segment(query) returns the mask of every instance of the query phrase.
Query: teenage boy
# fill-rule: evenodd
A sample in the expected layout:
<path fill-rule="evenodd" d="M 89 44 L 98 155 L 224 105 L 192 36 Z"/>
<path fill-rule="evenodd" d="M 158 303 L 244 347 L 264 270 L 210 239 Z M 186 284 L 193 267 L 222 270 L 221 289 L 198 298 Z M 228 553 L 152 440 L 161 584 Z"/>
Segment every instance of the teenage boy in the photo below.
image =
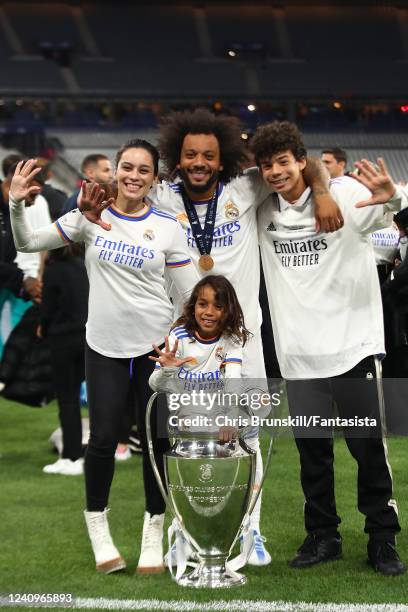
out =
<path fill-rule="evenodd" d="M 333 234 L 315 231 L 314 200 L 302 174 L 306 161 L 306 150 L 297 127 L 289 122 L 275 122 L 258 128 L 251 145 L 264 180 L 274 191 L 258 210 L 258 231 L 276 347 L 282 375 L 286 379 L 290 412 L 293 417 L 330 417 L 334 401 L 340 417 L 352 424 L 354 417 L 365 417 L 376 427 L 349 427 L 344 430 L 346 444 L 358 464 L 358 508 L 365 516 L 365 531 L 368 535 L 368 560 L 374 569 L 385 575 L 400 575 L 406 570 L 395 549 L 395 534 L 400 531 L 395 502 L 392 498 L 392 480 L 382 433 L 380 413 L 381 389 L 379 355 L 384 354 L 384 334 L 380 290 L 369 234 L 382 224 L 385 210 L 398 207 L 401 201 L 392 199 L 395 189 L 381 160 L 382 183 L 377 185 L 373 195 L 359 182 L 346 176 L 331 181 L 330 192 L 339 205 L 344 218 L 344 228 Z M 302 427 L 298 422 L 294 434 L 300 456 L 301 482 L 305 498 L 304 514 L 307 537 L 290 564 L 295 569 L 341 558 L 342 544 L 334 495 L 333 440 L 331 429 L 320 428 L 314 432 Z M 372 204 L 391 200 L 382 206 L 355 207 L 357 203 Z M 363 174 L 369 174 L 369 163 L 363 163 Z"/>

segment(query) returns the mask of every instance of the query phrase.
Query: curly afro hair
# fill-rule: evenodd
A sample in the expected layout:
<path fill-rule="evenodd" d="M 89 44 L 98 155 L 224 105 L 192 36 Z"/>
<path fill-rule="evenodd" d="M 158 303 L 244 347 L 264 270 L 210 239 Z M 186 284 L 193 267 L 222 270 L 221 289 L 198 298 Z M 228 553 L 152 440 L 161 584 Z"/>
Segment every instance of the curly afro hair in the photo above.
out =
<path fill-rule="evenodd" d="M 221 158 L 223 169 L 220 173 L 220 180 L 227 182 L 241 172 L 240 163 L 245 160 L 245 153 L 244 144 L 241 138 L 242 128 L 240 121 L 234 117 L 223 115 L 216 115 L 204 108 L 200 108 L 193 111 L 173 112 L 161 121 L 158 145 L 162 159 L 170 175 L 174 175 L 177 165 L 180 161 L 181 152 L 185 136 L 189 134 L 214 134 L 219 143 Z"/>
<path fill-rule="evenodd" d="M 307 156 L 306 148 L 303 142 L 301 134 L 297 126 L 293 123 L 286 121 L 281 122 L 275 121 L 258 127 L 251 141 L 250 147 L 255 157 L 257 164 L 260 165 L 260 161 L 264 159 L 285 151 L 290 150 L 297 161 Z"/>

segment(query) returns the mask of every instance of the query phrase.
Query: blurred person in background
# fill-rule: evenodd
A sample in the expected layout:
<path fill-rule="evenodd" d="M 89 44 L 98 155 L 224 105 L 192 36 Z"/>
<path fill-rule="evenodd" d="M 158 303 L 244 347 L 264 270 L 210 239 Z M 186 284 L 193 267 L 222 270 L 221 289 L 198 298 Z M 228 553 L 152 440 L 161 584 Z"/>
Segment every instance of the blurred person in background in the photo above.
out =
<path fill-rule="evenodd" d="M 88 154 L 82 161 L 81 166 L 81 172 L 84 179 L 89 182 L 94 182 L 99 184 L 110 183 L 113 181 L 113 170 L 111 162 L 106 155 L 99 153 Z M 78 187 L 73 193 L 65 202 L 63 209 L 63 213 L 66 213 L 78 207 L 78 199 L 82 190 Z"/>
<path fill-rule="evenodd" d="M 40 327 L 37 335 L 48 339 L 50 348 L 54 385 L 57 398 L 63 445 L 61 457 L 55 462 L 44 467 L 42 471 L 49 474 L 78 475 L 83 474 L 82 443 L 82 430 L 80 400 L 80 386 L 85 377 L 85 327 L 88 311 L 89 284 L 85 266 L 82 245 L 71 244 L 66 247 L 49 251 L 43 275 L 43 287 L 40 311 Z"/>
<path fill-rule="evenodd" d="M 324 149 L 321 154 L 321 159 L 328 171 L 331 179 L 337 178 L 346 175 L 347 157 L 347 152 L 337 146 L 332 148 Z"/>
<path fill-rule="evenodd" d="M 388 333 L 386 337 L 386 345 L 387 355 L 384 361 L 384 392 L 386 403 L 387 430 L 397 435 L 408 435 L 407 399 L 408 395 L 408 256 L 407 252 L 408 236 L 408 208 L 404 208 L 394 218 L 400 234 L 399 253 L 395 260 L 395 266 L 382 285 L 382 292 L 385 320 L 388 325 Z"/>
<path fill-rule="evenodd" d="M 42 169 L 41 175 L 43 180 L 42 195 L 47 201 L 50 217 L 53 222 L 63 214 L 65 203 L 67 199 L 67 194 L 63 191 L 52 185 L 51 183 L 53 176 L 51 167 L 51 163 L 48 159 L 40 158 L 37 163 Z"/>
<path fill-rule="evenodd" d="M 41 281 L 37 277 L 37 268 L 33 271 L 32 267 L 28 266 L 21 260 L 16 259 L 16 252 L 11 230 L 9 208 L 10 171 L 21 158 L 18 154 L 11 154 L 2 160 L 2 171 L 5 178 L 1 181 L 0 200 L 0 322 L 2 322 L 0 336 L 0 359 L 3 351 L 3 345 L 7 338 L 9 332 L 13 329 L 29 306 L 29 300 L 39 301 L 41 297 Z M 6 303 L 10 318 L 2 321 L 4 314 Z M 0 388 L 4 388 L 4 383 L 0 380 Z M 6 331 L 3 338 L 2 331 Z"/>

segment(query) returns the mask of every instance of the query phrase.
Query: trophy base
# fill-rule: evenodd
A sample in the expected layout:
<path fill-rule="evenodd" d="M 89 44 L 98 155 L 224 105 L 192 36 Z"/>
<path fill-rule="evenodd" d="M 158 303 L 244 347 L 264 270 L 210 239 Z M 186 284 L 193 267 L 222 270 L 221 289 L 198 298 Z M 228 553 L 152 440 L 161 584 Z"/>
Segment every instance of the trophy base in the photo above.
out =
<path fill-rule="evenodd" d="M 197 567 L 190 573 L 181 577 L 181 578 L 176 581 L 181 586 L 197 588 L 229 588 L 245 584 L 247 580 L 245 576 L 229 569 L 223 562 L 218 564 L 208 564 L 208 562 L 201 560 Z"/>

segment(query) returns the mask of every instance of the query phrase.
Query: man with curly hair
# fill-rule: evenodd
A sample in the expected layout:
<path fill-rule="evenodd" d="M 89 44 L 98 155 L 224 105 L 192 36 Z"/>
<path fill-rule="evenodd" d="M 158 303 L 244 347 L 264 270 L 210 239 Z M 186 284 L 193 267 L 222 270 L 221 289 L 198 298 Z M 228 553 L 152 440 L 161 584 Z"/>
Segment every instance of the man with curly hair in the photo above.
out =
<path fill-rule="evenodd" d="M 175 183 L 162 182 L 158 187 L 154 197 L 160 208 L 176 216 L 185 231 L 191 258 L 201 275 L 218 274 L 226 276 L 235 289 L 244 314 L 246 326 L 253 334 L 243 350 L 242 376 L 253 386 L 264 388 L 266 376 L 260 328 L 261 324 L 261 314 L 258 297 L 259 293 L 260 271 L 256 221 L 256 208 L 270 194 L 270 188 L 262 182 L 262 178 L 256 168 L 242 176 L 241 166 L 246 156 L 241 135 L 242 131 L 239 121 L 234 117 L 214 114 L 205 109 L 171 113 L 162 121 L 159 138 L 159 147 L 162 159 L 170 176 L 177 178 Z M 336 230 L 342 223 L 341 213 L 328 199 L 327 179 L 322 166 L 310 164 L 308 179 L 322 208 L 316 211 L 327 231 Z M 249 560 L 249 564 L 264 565 L 270 562 L 270 555 L 264 548 L 259 526 L 260 516 L 260 499 L 253 513 L 251 527 L 255 545 Z M 256 482 L 260 482 L 262 467 L 259 459 Z M 253 439 L 260 458 L 257 435 Z M 173 295 L 174 302 L 180 301 Z"/>
<path fill-rule="evenodd" d="M 302 486 L 305 497 L 304 517 L 307 537 L 290 564 L 295 569 L 341 558 L 342 542 L 338 529 L 340 522 L 336 509 L 334 490 L 332 419 L 333 403 L 337 405 L 338 425 L 343 427 L 346 444 L 358 464 L 358 508 L 365 516 L 365 532 L 369 534 L 368 561 L 376 571 L 388 576 L 402 574 L 406 569 L 395 548 L 395 534 L 400 531 L 395 502 L 392 498 L 392 482 L 381 420 L 381 370 L 377 356 L 385 353 L 381 295 L 369 234 L 384 224 L 384 212 L 389 209 L 397 210 L 401 203 L 382 160 L 378 160 L 380 170 L 375 184 L 373 167 L 365 160 L 358 165 L 361 171 L 359 182 L 346 176 L 331 180 L 330 191 L 340 207 L 345 220 L 343 229 L 334 234 L 316 231 L 314 219 L 314 197 L 304 180 L 302 171 L 306 163 L 306 150 L 296 125 L 288 122 L 274 122 L 258 128 L 252 142 L 252 149 L 264 180 L 274 192 L 258 210 L 258 232 L 277 353 L 282 375 L 286 378 L 290 413 L 294 420 L 294 434 L 300 457 Z M 312 431 L 303 426 L 307 420 L 316 418 L 316 428 Z M 370 186 L 372 193 L 364 185 Z"/>
<path fill-rule="evenodd" d="M 237 118 L 224 115 L 216 115 L 205 109 L 171 113 L 162 121 L 159 138 L 159 150 L 169 175 L 177 178 L 175 183 L 164 182 L 158 185 L 155 197 L 161 208 L 177 217 L 185 231 L 191 256 L 200 274 L 221 274 L 227 277 L 235 288 L 244 314 L 247 327 L 254 335 L 248 344 L 242 375 L 251 379 L 265 379 L 265 372 L 260 332 L 261 316 L 258 300 L 259 290 L 259 256 L 256 225 L 256 209 L 270 193 L 270 187 L 263 182 L 258 170 L 254 168 L 241 175 L 241 164 L 245 159 L 244 143 L 241 138 L 242 129 Z M 327 181 L 322 164 L 314 164 L 308 159 L 309 170 L 306 180 L 312 187 L 319 206 L 315 215 L 326 231 L 334 231 L 342 225 L 341 214 L 328 195 Z"/>

